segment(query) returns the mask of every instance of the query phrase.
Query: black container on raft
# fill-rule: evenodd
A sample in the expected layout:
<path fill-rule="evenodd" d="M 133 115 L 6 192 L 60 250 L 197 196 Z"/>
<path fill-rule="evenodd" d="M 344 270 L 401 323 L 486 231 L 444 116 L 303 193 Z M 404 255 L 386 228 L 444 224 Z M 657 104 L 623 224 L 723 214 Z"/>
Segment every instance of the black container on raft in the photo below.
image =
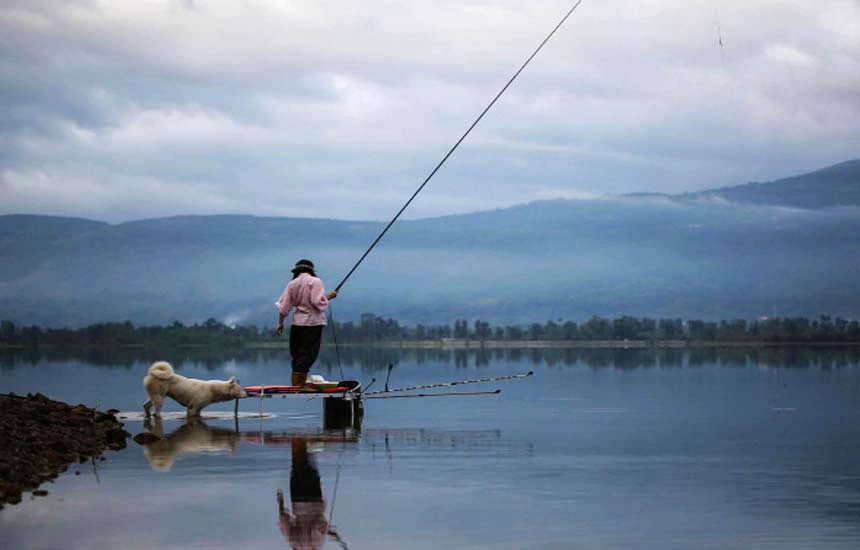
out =
<path fill-rule="evenodd" d="M 349 428 L 360 429 L 364 412 L 363 401 L 359 396 L 354 396 L 349 398 L 337 397 L 327 397 L 323 399 L 324 419 L 324 429 L 344 429 Z"/>

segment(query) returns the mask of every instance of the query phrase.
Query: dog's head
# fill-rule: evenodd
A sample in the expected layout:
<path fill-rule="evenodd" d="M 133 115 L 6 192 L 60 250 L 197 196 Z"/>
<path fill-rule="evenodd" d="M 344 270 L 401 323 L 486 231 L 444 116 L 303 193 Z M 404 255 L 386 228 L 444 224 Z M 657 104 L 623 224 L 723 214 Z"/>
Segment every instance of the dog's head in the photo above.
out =
<path fill-rule="evenodd" d="M 239 381 L 234 375 L 228 381 L 228 389 L 230 397 L 235 398 L 243 398 L 247 397 L 247 393 L 243 390 Z"/>

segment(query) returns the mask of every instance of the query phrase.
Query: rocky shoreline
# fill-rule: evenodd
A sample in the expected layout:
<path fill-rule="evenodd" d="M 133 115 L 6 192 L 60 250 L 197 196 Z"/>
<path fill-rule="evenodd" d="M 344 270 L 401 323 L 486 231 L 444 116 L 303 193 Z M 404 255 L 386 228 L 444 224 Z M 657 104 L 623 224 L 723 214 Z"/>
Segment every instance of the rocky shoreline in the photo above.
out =
<path fill-rule="evenodd" d="M 0 510 L 4 505 L 20 503 L 24 492 L 29 491 L 35 496 L 45 496 L 49 492 L 38 488 L 41 484 L 55 478 L 72 464 L 99 459 L 104 460 L 103 454 L 105 450 L 120 450 L 126 448 L 126 440 L 130 435 L 111 412 L 103 412 L 81 405 L 74 406 L 50 399 L 39 393 L 24 397 L 8 394 L 0 394 Z"/>

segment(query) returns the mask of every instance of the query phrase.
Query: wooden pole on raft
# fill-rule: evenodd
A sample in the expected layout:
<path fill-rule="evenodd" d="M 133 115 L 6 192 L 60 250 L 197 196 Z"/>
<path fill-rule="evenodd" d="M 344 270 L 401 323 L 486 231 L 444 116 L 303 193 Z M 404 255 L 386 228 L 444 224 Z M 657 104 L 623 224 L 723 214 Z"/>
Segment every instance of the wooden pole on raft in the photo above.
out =
<path fill-rule="evenodd" d="M 259 400 L 259 416 L 262 423 L 263 413 L 263 402 L 265 391 L 265 386 L 261 386 L 261 388 Z"/>
<path fill-rule="evenodd" d="M 450 392 L 428 393 L 424 393 L 400 395 L 376 395 L 365 397 L 369 400 L 378 399 L 391 399 L 414 398 L 450 396 L 468 396 L 489 395 L 493 395 L 501 393 L 501 389 L 495 389 L 497 390 L 470 392 Z"/>

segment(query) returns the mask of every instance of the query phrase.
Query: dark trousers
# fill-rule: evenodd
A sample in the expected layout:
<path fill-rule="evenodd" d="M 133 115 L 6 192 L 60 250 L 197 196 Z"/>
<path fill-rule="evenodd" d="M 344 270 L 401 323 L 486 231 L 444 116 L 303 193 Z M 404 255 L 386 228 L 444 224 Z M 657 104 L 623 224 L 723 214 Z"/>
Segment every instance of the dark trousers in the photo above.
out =
<path fill-rule="evenodd" d="M 300 326 L 292 325 L 290 329 L 290 352 L 292 360 L 292 371 L 300 373 L 308 373 L 311 367 L 316 360 L 319 354 L 324 325 L 306 326 Z"/>

